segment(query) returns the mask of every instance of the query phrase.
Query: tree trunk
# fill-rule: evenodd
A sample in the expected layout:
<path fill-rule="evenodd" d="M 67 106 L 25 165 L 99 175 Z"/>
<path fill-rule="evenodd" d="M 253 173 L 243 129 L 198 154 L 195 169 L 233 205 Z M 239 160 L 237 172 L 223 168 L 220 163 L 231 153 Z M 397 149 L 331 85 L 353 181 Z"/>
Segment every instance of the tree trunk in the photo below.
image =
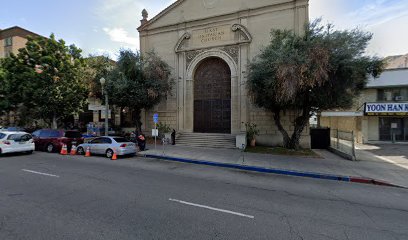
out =
<path fill-rule="evenodd" d="M 303 131 L 309 120 L 310 116 L 309 110 L 305 108 L 302 112 L 302 115 L 301 115 L 295 119 L 294 126 L 294 130 L 291 136 L 289 136 L 289 135 L 282 125 L 280 117 L 280 111 L 275 111 L 274 114 L 274 119 L 279 131 L 280 131 L 283 137 L 283 146 L 284 148 L 293 149 L 299 149 L 300 145 L 300 140 L 301 134 Z"/>
<path fill-rule="evenodd" d="M 51 128 L 53 129 L 57 129 L 58 128 L 57 119 L 56 115 L 54 113 L 52 120 L 52 124 Z"/>
<path fill-rule="evenodd" d="M 303 114 L 295 119 L 294 131 L 292 134 L 288 148 L 293 149 L 299 149 L 300 147 L 300 139 L 301 135 L 309 120 L 310 116 L 310 114 L 301 113 Z"/>
<path fill-rule="evenodd" d="M 278 129 L 281 133 L 283 137 L 283 146 L 284 148 L 288 148 L 290 140 L 289 134 L 287 132 L 284 128 L 281 122 L 280 114 L 281 112 L 280 110 L 276 110 L 272 113 L 275 115 L 273 115 L 275 123 L 278 128 Z"/>
<path fill-rule="evenodd" d="M 141 111 L 140 109 L 136 109 L 135 111 L 134 109 L 135 119 L 136 117 L 135 121 L 136 119 L 135 125 L 136 123 L 136 127 L 140 132 L 141 130 L 142 123 L 141 120 Z"/>

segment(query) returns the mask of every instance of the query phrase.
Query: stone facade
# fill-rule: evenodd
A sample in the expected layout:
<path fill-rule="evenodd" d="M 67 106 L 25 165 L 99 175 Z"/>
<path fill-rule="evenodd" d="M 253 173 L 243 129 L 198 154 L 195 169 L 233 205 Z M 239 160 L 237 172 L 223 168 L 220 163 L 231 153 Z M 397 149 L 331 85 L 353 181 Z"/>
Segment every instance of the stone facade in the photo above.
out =
<path fill-rule="evenodd" d="M 143 13 L 142 25 L 138 28 L 140 35 L 140 44 L 142 53 L 153 50 L 173 68 L 173 76 L 176 81 L 175 90 L 172 96 L 155 108 L 144 113 L 143 120 L 144 130 L 148 132 L 153 127 L 152 115 L 158 112 L 160 121 L 169 124 L 178 131 L 185 132 L 194 132 L 195 100 L 194 92 L 195 74 L 199 65 L 207 59 L 212 58 L 222 59 L 229 67 L 231 74 L 231 102 L 230 106 L 231 118 L 230 134 L 239 134 L 245 131 L 244 122 L 256 123 L 261 131 L 261 136 L 257 137 L 259 143 L 270 145 L 278 145 L 282 143 L 282 138 L 273 121 L 272 114 L 256 107 L 251 102 L 247 95 L 246 83 L 247 79 L 248 65 L 270 41 L 270 29 L 290 29 L 300 34 L 308 20 L 308 0 L 254 0 L 250 1 L 242 0 L 179 0 L 153 18 L 148 20 L 147 12 Z M 289 112 L 282 116 L 284 126 L 291 131 L 290 126 L 293 121 L 295 113 Z M 305 130 L 302 140 L 303 146 L 309 146 L 308 130 Z"/>

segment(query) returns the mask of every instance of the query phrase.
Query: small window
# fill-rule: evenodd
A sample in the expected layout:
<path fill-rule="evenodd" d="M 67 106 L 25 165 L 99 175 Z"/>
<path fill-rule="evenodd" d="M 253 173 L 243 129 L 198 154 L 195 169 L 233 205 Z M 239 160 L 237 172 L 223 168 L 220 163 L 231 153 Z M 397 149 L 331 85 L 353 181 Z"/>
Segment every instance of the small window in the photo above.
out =
<path fill-rule="evenodd" d="M 97 138 L 90 141 L 91 144 L 98 144 L 102 143 L 103 139 L 102 141 L 102 138 Z"/>
<path fill-rule="evenodd" d="M 129 142 L 127 139 L 123 138 L 114 138 L 114 140 L 118 143 Z"/>
<path fill-rule="evenodd" d="M 28 141 L 32 139 L 32 136 L 30 134 L 26 134 L 21 137 L 21 141 Z"/>
<path fill-rule="evenodd" d="M 113 141 L 109 138 L 103 138 L 102 143 L 107 144 L 111 144 L 112 142 Z"/>
<path fill-rule="evenodd" d="M 23 134 L 12 134 L 8 136 L 7 140 L 12 140 L 17 142 L 22 140 L 22 138 Z"/>
<path fill-rule="evenodd" d="M 7 39 L 6 37 L 4 43 L 5 41 L 5 46 L 4 44 L 5 47 L 12 46 L 13 45 L 12 41 L 12 37 L 8 37 Z"/>
<path fill-rule="evenodd" d="M 7 134 L 1 133 L 0 134 L 0 139 L 3 139 L 6 135 Z"/>

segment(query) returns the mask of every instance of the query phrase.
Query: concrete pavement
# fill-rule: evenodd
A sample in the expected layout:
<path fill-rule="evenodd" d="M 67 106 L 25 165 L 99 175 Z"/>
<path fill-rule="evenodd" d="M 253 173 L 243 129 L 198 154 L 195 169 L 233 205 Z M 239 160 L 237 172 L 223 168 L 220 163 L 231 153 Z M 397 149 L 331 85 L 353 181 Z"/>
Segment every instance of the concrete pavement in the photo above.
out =
<path fill-rule="evenodd" d="M 142 158 L 120 158 L 117 162 L 101 157 L 63 156 L 37 152 L 30 156 L 22 155 L 0 158 L 0 239 L 201 239 L 371 239 L 408 239 L 408 230 L 405 223 L 408 218 L 408 207 L 406 203 L 408 190 L 404 189 L 355 184 L 245 172 L 211 167 L 153 160 Z"/>
<path fill-rule="evenodd" d="M 357 154 L 366 156 L 363 161 L 352 161 L 346 160 L 326 150 L 314 150 L 321 157 L 309 157 L 289 156 L 249 153 L 245 153 L 240 150 L 228 149 L 211 149 L 166 145 L 164 149 L 159 145 L 155 150 L 153 146 L 149 146 L 149 150 L 139 153 L 140 156 L 148 155 L 151 156 L 163 156 L 180 158 L 215 162 L 219 163 L 236 164 L 246 166 L 251 166 L 274 169 L 279 169 L 303 172 L 308 172 L 331 175 L 348 176 L 378 180 L 401 186 L 408 187 L 408 160 L 406 169 L 400 164 L 396 164 L 373 156 L 373 154 L 367 153 L 361 148 Z"/>

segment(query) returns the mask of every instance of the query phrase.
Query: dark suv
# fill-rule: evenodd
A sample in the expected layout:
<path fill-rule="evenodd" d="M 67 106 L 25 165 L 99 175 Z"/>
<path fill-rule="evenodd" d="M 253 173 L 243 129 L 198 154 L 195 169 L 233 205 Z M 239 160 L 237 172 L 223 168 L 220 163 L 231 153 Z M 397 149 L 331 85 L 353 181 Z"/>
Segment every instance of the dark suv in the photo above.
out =
<path fill-rule="evenodd" d="M 34 141 L 36 150 L 40 150 L 49 152 L 53 152 L 60 151 L 63 145 L 66 144 L 69 152 L 73 144 L 77 146 L 83 143 L 84 139 L 79 131 L 71 130 L 60 130 L 43 129 L 33 132 L 32 134 Z"/>

